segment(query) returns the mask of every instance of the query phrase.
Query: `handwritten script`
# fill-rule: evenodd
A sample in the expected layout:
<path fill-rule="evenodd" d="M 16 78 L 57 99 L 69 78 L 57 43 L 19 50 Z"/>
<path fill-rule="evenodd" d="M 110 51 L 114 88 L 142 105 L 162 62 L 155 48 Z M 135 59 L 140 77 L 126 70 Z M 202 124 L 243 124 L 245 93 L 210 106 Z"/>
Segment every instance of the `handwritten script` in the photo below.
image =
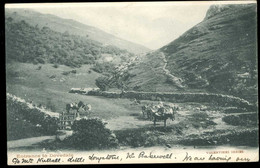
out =
<path fill-rule="evenodd" d="M 238 154 L 242 154 L 244 152 L 242 151 L 231 152 L 227 151 L 212 151 L 204 153 L 199 155 L 195 154 L 190 154 L 187 152 L 180 154 L 175 154 L 171 152 L 165 153 L 156 152 L 152 151 L 146 152 L 148 151 L 142 151 L 138 152 L 126 152 L 118 154 L 104 154 L 100 153 L 84 154 L 78 156 L 71 154 L 49 154 L 27 155 L 23 155 L 19 154 L 14 157 L 12 157 L 9 163 L 13 165 L 17 165 L 44 164 L 64 164 L 66 163 L 73 164 L 110 163 L 133 163 L 137 162 L 139 163 L 143 161 L 146 162 L 148 161 L 152 163 L 157 162 L 177 163 L 194 162 L 249 162 L 252 160 L 248 157 L 243 157 L 246 155 L 234 155 L 234 153 Z"/>

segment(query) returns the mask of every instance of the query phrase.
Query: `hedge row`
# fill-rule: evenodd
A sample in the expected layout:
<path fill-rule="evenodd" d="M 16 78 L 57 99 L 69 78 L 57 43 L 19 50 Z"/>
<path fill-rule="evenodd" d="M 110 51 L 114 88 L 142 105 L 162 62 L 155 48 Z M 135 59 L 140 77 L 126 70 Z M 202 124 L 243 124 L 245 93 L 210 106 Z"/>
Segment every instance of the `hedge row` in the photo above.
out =
<path fill-rule="evenodd" d="M 203 93 L 179 93 L 157 92 L 143 92 L 127 91 L 124 93 L 103 91 L 89 91 L 87 94 L 89 95 L 102 96 L 110 98 L 128 98 L 133 99 L 133 98 L 141 100 L 165 101 L 166 101 L 178 103 L 187 102 L 209 103 L 213 103 L 217 105 L 228 106 L 236 106 L 245 108 L 253 110 L 255 110 L 255 107 L 247 101 L 243 99 L 237 97 L 226 95 L 219 94 Z M 82 93 L 85 94 L 87 93 Z"/>
<path fill-rule="evenodd" d="M 214 132 L 207 134 L 209 135 L 198 135 L 193 138 L 191 138 L 183 139 L 177 142 L 183 145 L 188 146 L 210 146 L 210 145 L 214 146 L 219 145 L 223 145 L 240 146 L 244 146 L 257 147 L 258 145 L 258 129 L 256 128 L 249 128 L 251 129 L 246 128 L 245 129 L 227 130 L 222 130 L 222 132 L 216 131 L 212 131 Z"/>
<path fill-rule="evenodd" d="M 58 128 L 58 118 L 54 117 L 52 117 L 49 115 L 36 108 L 32 108 L 28 106 L 27 102 L 19 100 L 24 100 L 9 94 L 7 94 L 7 101 L 6 99 L 7 107 L 7 114 L 8 112 L 8 111 L 12 111 L 12 113 L 21 115 L 22 116 L 24 120 L 26 120 L 37 127 L 40 132 L 47 135 L 55 134 Z"/>
<path fill-rule="evenodd" d="M 257 126 L 257 120 L 258 122 L 257 113 L 251 113 L 249 114 L 245 114 L 235 115 L 231 115 L 223 117 L 222 120 L 228 124 L 236 126 Z"/>

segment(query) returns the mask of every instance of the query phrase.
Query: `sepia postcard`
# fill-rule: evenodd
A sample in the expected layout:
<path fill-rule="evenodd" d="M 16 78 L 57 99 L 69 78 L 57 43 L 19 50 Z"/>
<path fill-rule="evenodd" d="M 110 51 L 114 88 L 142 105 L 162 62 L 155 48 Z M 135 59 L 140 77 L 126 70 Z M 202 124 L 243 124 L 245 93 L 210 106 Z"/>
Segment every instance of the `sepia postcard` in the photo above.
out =
<path fill-rule="evenodd" d="M 154 163 L 202 163 L 259 162 L 259 154 L 257 40 L 257 1 L 188 1 L 186 2 L 126 2 L 72 3 L 19 3 L 5 4 L 6 95 L 7 135 L 7 165 L 46 165 L 103 164 Z"/>

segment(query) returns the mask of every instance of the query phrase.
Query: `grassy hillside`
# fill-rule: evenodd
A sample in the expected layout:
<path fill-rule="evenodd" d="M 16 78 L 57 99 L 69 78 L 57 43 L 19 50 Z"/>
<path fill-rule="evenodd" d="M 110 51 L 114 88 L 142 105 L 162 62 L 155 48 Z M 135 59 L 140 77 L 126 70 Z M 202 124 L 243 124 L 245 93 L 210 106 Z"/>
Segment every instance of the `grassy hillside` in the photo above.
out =
<path fill-rule="evenodd" d="M 177 39 L 160 49 L 166 56 L 169 63 L 166 68 L 170 70 L 171 73 L 175 74 L 183 79 L 188 88 L 204 88 L 212 92 L 219 92 L 238 96 L 246 98 L 256 94 L 257 75 L 256 58 L 256 39 L 257 35 L 256 30 L 256 4 L 248 4 L 246 5 L 233 5 L 211 6 L 205 19 L 200 23 L 189 30 Z"/>
<path fill-rule="evenodd" d="M 171 84 L 168 79 L 163 70 L 163 67 L 165 63 L 162 57 L 160 52 L 153 52 L 141 57 L 139 61 L 136 61 L 129 65 L 127 69 L 123 72 L 119 71 L 117 76 L 114 78 L 118 83 L 123 82 L 126 87 L 127 90 L 144 91 L 152 91 L 156 92 L 161 91 L 159 92 L 168 91 L 177 91 L 176 87 L 171 85 Z"/>
<path fill-rule="evenodd" d="M 68 93 L 71 88 L 89 87 L 91 88 L 96 87 L 95 83 L 95 79 L 101 75 L 93 71 L 89 74 L 90 66 L 88 65 L 84 65 L 79 68 L 72 68 L 67 66 L 61 65 L 57 68 L 55 68 L 50 64 L 43 64 L 41 70 L 37 70 L 38 65 L 34 65 L 29 63 L 20 63 L 14 62 L 12 63 L 6 63 L 6 86 L 7 92 L 22 98 L 28 101 L 33 101 L 33 103 L 37 105 L 41 104 L 47 106 L 51 111 L 60 112 L 58 113 L 65 111 L 66 107 L 66 103 L 78 102 L 80 101 L 91 104 L 93 113 L 92 116 L 100 117 L 106 119 L 113 117 L 128 115 L 134 111 L 140 110 L 139 107 L 134 107 L 129 105 L 131 101 L 124 99 L 108 99 L 100 97 L 96 97 L 74 94 Z M 63 75 L 63 72 L 73 71 L 71 70 L 76 70 L 76 73 L 71 73 L 67 75 Z"/>
<path fill-rule="evenodd" d="M 139 44 L 136 44 L 119 38 L 105 32 L 97 28 L 83 24 L 74 20 L 68 19 L 64 19 L 53 15 L 47 14 L 42 14 L 29 9 L 13 9 L 7 8 L 5 12 L 6 16 L 6 17 L 10 17 L 14 18 L 15 21 L 19 21 L 24 20 L 34 27 L 35 26 L 39 27 L 40 29 L 44 27 L 48 27 L 55 31 L 62 33 L 67 32 L 70 34 L 82 36 L 99 42 L 107 45 L 111 45 L 116 46 L 121 49 L 125 49 L 133 53 L 140 53 L 149 51 L 150 49 L 147 48 Z"/>

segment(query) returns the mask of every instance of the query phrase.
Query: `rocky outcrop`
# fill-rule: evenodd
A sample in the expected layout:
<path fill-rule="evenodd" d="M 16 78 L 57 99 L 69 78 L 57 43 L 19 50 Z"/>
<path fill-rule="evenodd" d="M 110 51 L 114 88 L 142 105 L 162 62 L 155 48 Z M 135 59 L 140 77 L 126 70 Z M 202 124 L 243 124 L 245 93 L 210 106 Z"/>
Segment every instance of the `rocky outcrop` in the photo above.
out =
<path fill-rule="evenodd" d="M 222 12 L 231 8 L 232 8 L 232 5 L 225 5 L 221 4 L 219 5 L 214 5 L 210 6 L 209 10 L 207 11 L 206 16 L 204 20 L 207 19 L 209 19 L 218 14 Z"/>

